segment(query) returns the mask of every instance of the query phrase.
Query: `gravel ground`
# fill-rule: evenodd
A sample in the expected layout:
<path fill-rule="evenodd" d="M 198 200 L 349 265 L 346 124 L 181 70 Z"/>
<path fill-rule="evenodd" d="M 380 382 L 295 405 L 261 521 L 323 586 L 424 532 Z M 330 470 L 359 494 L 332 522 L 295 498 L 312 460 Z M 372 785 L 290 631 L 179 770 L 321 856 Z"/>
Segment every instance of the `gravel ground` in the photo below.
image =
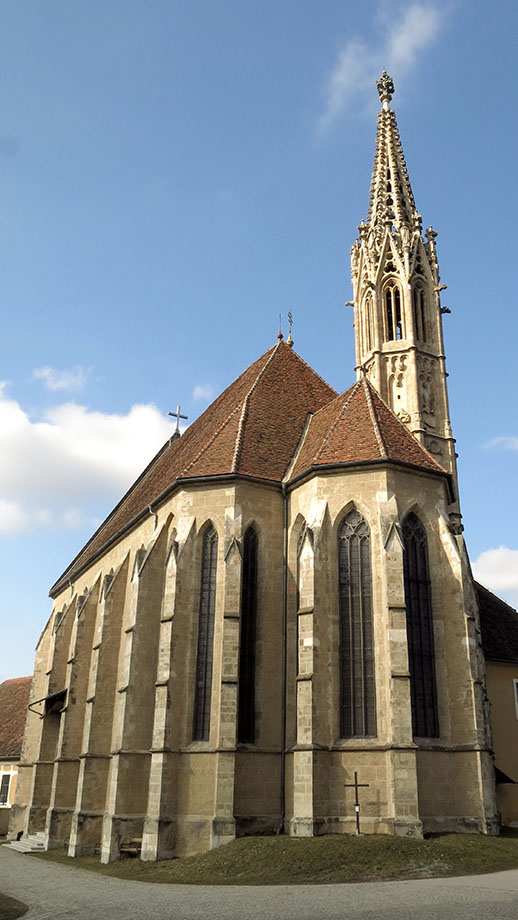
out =
<path fill-rule="evenodd" d="M 490 875 L 457 878 L 341 885 L 247 887 L 156 885 L 104 877 L 81 869 L 71 868 L 11 851 L 8 846 L 0 846 L 0 891 L 30 905 L 26 920 L 127 920 L 210 920 L 342 920 L 442 920 L 450 915 L 455 920 L 518 920 L 518 869 Z"/>

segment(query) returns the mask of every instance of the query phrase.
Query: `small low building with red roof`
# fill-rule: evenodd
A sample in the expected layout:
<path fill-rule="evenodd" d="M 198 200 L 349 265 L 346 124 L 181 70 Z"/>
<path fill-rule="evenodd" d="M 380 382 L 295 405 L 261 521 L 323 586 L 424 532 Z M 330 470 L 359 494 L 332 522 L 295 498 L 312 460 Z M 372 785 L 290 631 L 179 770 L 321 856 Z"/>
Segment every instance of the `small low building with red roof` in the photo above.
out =
<path fill-rule="evenodd" d="M 32 676 L 7 680 L 0 684 L 0 837 L 7 832 L 11 807 L 14 803 L 19 763 L 21 754 Z"/>

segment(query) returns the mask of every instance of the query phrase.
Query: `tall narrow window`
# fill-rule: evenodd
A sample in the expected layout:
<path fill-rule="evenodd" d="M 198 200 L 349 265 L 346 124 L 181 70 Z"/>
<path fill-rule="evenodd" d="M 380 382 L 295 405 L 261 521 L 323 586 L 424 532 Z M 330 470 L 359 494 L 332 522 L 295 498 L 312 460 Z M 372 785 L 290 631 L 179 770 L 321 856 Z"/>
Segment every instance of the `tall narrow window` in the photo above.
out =
<path fill-rule="evenodd" d="M 368 295 L 365 301 L 364 319 L 365 337 L 365 350 L 370 351 L 372 347 L 372 299 L 370 295 Z"/>
<path fill-rule="evenodd" d="M 4 774 L 1 779 L 0 792 L 0 805 L 6 805 L 8 802 L 8 797 L 10 781 L 10 774 Z"/>
<path fill-rule="evenodd" d="M 202 550 L 201 576 L 196 675 L 193 727 L 193 740 L 208 740 L 210 733 L 211 697 L 212 683 L 214 630 L 216 588 L 217 552 L 217 535 L 215 530 L 211 525 L 205 532 L 203 539 Z"/>
<path fill-rule="evenodd" d="M 426 533 L 419 519 L 414 513 L 409 513 L 403 524 L 404 552 L 404 575 L 409 664 L 413 731 L 415 737 L 439 737 L 436 688 L 431 602 L 427 544 Z"/>
<path fill-rule="evenodd" d="M 370 535 L 367 523 L 357 511 L 353 510 L 345 518 L 338 533 L 339 577 L 340 650 L 340 737 L 371 736 L 376 734 L 376 717 L 371 582 Z"/>
<path fill-rule="evenodd" d="M 403 338 L 401 302 L 401 296 L 399 288 L 396 284 L 392 284 L 385 289 L 386 336 L 387 341 L 400 340 Z"/>
<path fill-rule="evenodd" d="M 238 721 L 237 738 L 240 743 L 255 743 L 255 694 L 256 648 L 257 594 L 257 565 L 258 543 L 257 534 L 251 526 L 245 533 L 243 544 L 243 559 L 241 601 L 241 615 L 239 673 Z"/>
<path fill-rule="evenodd" d="M 416 338 L 421 341 L 426 342 L 427 340 L 426 316 L 425 311 L 425 296 L 423 288 L 419 285 L 414 287 L 413 292 L 413 304 L 414 326 Z"/>

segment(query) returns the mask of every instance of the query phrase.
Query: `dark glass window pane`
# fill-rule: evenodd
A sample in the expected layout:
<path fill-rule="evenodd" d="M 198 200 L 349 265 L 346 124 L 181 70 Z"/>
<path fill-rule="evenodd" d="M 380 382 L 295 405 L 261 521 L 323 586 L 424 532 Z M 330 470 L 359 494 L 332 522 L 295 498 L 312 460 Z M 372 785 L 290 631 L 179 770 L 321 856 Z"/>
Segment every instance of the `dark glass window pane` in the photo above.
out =
<path fill-rule="evenodd" d="M 253 528 L 249 528 L 245 534 L 243 546 L 243 560 L 241 602 L 241 619 L 239 673 L 238 725 L 237 738 L 240 743 L 255 743 L 255 694 L 256 648 L 257 592 L 257 565 L 258 543 L 257 536 Z"/>
<path fill-rule="evenodd" d="M 353 510 L 346 516 L 339 530 L 339 600 L 340 624 L 340 737 L 371 736 L 376 734 L 376 717 L 371 582 L 370 533 L 367 524 L 357 511 Z"/>
<path fill-rule="evenodd" d="M 418 517 L 412 513 L 407 516 L 403 524 L 404 552 L 404 575 L 412 714 L 413 734 L 417 737 L 439 737 L 432 619 L 430 585 L 426 533 Z"/>
<path fill-rule="evenodd" d="M 0 805 L 4 805 L 7 804 L 10 781 L 10 774 L 2 776 L 1 780 L 0 791 Z"/>
<path fill-rule="evenodd" d="M 201 584 L 198 630 L 198 637 L 193 729 L 193 740 L 208 740 L 210 733 L 211 694 L 212 686 L 213 652 L 216 585 L 217 553 L 217 534 L 212 526 L 204 533 L 202 549 Z"/>

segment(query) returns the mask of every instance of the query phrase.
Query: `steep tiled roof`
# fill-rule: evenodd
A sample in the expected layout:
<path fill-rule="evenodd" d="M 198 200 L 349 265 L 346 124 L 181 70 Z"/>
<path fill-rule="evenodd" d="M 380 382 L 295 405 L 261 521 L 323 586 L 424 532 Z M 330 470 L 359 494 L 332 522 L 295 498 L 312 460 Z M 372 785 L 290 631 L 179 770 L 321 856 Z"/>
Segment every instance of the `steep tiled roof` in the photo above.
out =
<path fill-rule="evenodd" d="M 513 662 L 518 662 L 518 612 L 482 585 L 475 582 L 479 605 L 483 649 L 486 659 Z"/>
<path fill-rule="evenodd" d="M 371 461 L 397 460 L 441 473 L 445 472 L 428 452 L 424 450 L 380 398 L 375 389 L 364 379 L 340 396 L 289 347 L 281 341 L 256 361 L 214 401 L 181 437 L 166 444 L 52 588 L 50 594 L 56 595 L 71 578 L 148 509 L 150 505 L 175 483 L 208 477 L 237 475 L 281 483 L 286 476 L 289 480 L 313 466 Z"/>
<path fill-rule="evenodd" d="M 306 430 L 293 467 L 290 471 L 290 480 L 312 467 L 366 461 L 393 460 L 408 463 L 438 472 L 445 472 L 431 454 L 422 447 L 381 399 L 376 391 L 366 378 L 362 378 L 352 387 L 314 414 Z"/>
<path fill-rule="evenodd" d="M 308 413 L 316 411 L 336 396 L 336 392 L 324 381 L 289 347 L 281 341 L 256 361 L 220 395 L 180 438 L 165 445 L 51 590 L 54 595 L 69 577 L 102 549 L 108 541 L 126 527 L 164 491 L 178 481 L 200 477 L 236 474 L 272 481 L 281 482 L 301 435 Z"/>
<path fill-rule="evenodd" d="M 20 756 L 29 699 L 32 677 L 25 677 L 4 681 L 0 686 L 0 759 L 18 758 Z"/>

